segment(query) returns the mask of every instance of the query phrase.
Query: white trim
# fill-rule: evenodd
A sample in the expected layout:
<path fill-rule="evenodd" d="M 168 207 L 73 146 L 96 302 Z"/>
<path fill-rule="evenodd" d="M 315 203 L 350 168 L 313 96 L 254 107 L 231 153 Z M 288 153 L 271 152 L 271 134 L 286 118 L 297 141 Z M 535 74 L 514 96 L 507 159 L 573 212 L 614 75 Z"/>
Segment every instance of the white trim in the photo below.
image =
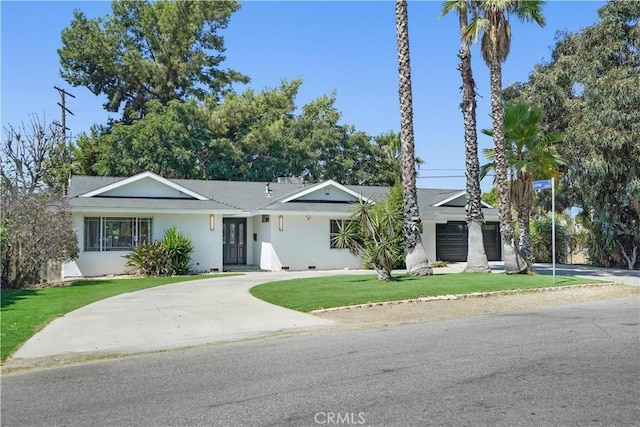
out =
<path fill-rule="evenodd" d="M 370 199 L 357 192 L 350 189 L 349 188 L 330 179 L 321 183 L 312 186 L 300 192 L 298 192 L 279 201 L 281 203 L 286 203 L 317 191 L 329 186 L 334 187 L 354 197 L 359 200 L 361 199 L 369 203 L 373 203 Z"/>
<path fill-rule="evenodd" d="M 209 198 L 188 189 L 156 174 L 150 171 L 146 171 L 137 175 L 132 176 L 103 187 L 91 191 L 77 196 L 85 198 L 93 197 L 104 193 L 124 186 L 138 181 L 145 178 L 150 178 L 158 182 L 190 196 L 198 200 L 204 201 L 205 200 L 209 200 Z"/>
<path fill-rule="evenodd" d="M 240 215 L 237 210 L 204 209 L 162 208 L 164 209 L 153 208 L 127 207 L 98 207 L 92 206 L 90 207 L 72 207 L 70 212 L 83 214 L 92 213 L 98 214 L 107 213 L 119 213 L 123 214 L 132 213 L 132 214 L 143 213 L 148 214 L 148 213 L 161 215 L 166 214 L 180 214 L 187 215 L 214 214 L 228 216 L 236 216 Z"/>
<path fill-rule="evenodd" d="M 460 192 L 455 194 L 445 199 L 438 202 L 433 205 L 435 207 L 441 207 L 454 200 L 462 196 L 466 196 L 466 191 L 462 191 Z M 481 206 L 487 208 L 494 209 L 494 207 L 485 202 L 481 200 Z"/>

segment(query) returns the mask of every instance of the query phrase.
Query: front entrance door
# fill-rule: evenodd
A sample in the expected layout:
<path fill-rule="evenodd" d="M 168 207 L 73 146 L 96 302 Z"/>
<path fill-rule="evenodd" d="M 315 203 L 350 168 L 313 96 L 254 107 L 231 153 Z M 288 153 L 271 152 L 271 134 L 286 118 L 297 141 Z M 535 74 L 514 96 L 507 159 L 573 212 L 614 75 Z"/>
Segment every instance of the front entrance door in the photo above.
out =
<path fill-rule="evenodd" d="M 246 264 L 246 218 L 223 218 L 223 264 L 230 265 Z"/>

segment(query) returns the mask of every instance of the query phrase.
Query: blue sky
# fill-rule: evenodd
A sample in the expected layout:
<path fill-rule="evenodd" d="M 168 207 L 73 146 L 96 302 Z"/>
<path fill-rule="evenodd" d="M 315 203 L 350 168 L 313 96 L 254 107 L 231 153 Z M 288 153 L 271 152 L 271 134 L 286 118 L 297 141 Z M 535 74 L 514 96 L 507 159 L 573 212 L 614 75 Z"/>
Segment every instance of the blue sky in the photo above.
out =
<path fill-rule="evenodd" d="M 392 130 L 399 131 L 399 113 L 397 89 L 397 60 L 393 1 L 312 2 L 302 1 L 275 2 L 248 1 L 233 15 L 228 29 L 224 30 L 227 60 L 223 65 L 237 70 L 251 77 L 252 82 L 245 87 L 258 90 L 279 85 L 281 80 L 299 77 L 304 80 L 297 99 L 299 108 L 316 97 L 336 91 L 336 106 L 342 113 L 342 122 L 373 135 Z M 75 116 L 67 116 L 67 124 L 73 135 L 87 131 L 93 123 L 104 124 L 110 115 L 102 108 L 105 98 L 94 96 L 87 88 L 70 86 L 60 77 L 57 50 L 60 46 L 60 31 L 71 23 L 73 9 L 81 9 L 89 18 L 110 13 L 110 3 L 96 1 L 74 2 L 12 2 L 3 0 L 0 5 L 1 19 L 1 113 L 3 127 L 29 121 L 29 114 L 37 114 L 48 121 L 60 120 L 59 94 L 52 86 L 62 87 L 74 95 L 66 103 Z M 460 110 L 460 77 L 457 69 L 458 23 L 454 15 L 439 19 L 441 2 L 425 1 L 409 1 L 409 20 L 413 86 L 416 153 L 425 161 L 418 178 L 418 187 L 464 188 L 464 150 L 462 116 Z M 503 68 L 503 85 L 525 81 L 536 63 L 548 60 L 557 30 L 576 31 L 595 22 L 598 8 L 605 2 L 587 1 L 549 1 L 543 10 L 548 24 L 543 29 L 533 24 L 512 23 L 512 51 Z M 490 128 L 489 108 L 489 76 L 478 50 L 475 46 L 472 52 L 478 96 L 478 129 Z M 492 140 L 479 134 L 480 149 L 491 147 Z M 492 184 L 487 177 L 482 185 L 485 192 Z"/>

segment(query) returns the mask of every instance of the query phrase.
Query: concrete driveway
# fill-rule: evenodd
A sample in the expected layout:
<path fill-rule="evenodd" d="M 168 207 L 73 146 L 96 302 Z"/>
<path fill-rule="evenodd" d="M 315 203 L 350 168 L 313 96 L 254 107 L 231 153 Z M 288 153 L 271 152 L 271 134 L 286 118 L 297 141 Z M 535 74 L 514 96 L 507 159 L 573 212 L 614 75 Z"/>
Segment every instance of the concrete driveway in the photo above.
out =
<path fill-rule="evenodd" d="M 367 273 L 363 271 L 339 271 L 289 272 L 251 272 L 239 276 L 204 279 L 167 285 L 119 295 L 90 304 L 53 321 L 29 340 L 11 358 L 15 360 L 88 354 L 120 354 L 159 350 L 263 336 L 289 330 L 314 328 L 332 325 L 332 321 L 276 306 L 254 298 L 248 291 L 251 287 L 264 282 L 325 275 Z"/>
<path fill-rule="evenodd" d="M 86 354 L 124 354 L 167 349 L 257 337 L 299 329 L 319 328 L 331 325 L 331 321 L 269 304 L 251 296 L 248 291 L 254 285 L 271 281 L 342 274 L 372 274 L 369 270 L 339 270 L 334 271 L 276 272 L 251 272 L 238 276 L 205 279 L 162 286 L 116 296 L 90 304 L 55 320 L 25 343 L 11 358 L 16 361 L 57 356 L 76 356 Z M 640 271 L 603 269 L 586 266 L 558 265 L 556 275 L 573 275 L 640 286 Z M 466 263 L 454 263 L 448 267 L 435 269 L 434 275 L 462 272 Z M 551 265 L 535 264 L 535 270 L 540 274 L 551 274 Z M 490 263 L 495 274 L 503 271 L 501 263 Z"/>

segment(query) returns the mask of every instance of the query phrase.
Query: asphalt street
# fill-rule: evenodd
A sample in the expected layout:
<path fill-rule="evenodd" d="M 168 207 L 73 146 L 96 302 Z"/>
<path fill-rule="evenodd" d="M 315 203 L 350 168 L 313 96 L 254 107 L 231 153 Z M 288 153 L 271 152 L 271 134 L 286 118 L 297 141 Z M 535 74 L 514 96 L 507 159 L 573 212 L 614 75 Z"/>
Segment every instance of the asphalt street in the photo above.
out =
<path fill-rule="evenodd" d="M 626 298 L 496 315 L 357 331 L 306 334 L 248 342 L 225 343 L 58 368 L 2 376 L 2 425 L 13 426 L 108 426 L 244 426 L 371 425 L 380 426 L 471 425 L 490 426 L 612 426 L 637 425 L 640 418 L 640 301 L 636 298 Z"/>

